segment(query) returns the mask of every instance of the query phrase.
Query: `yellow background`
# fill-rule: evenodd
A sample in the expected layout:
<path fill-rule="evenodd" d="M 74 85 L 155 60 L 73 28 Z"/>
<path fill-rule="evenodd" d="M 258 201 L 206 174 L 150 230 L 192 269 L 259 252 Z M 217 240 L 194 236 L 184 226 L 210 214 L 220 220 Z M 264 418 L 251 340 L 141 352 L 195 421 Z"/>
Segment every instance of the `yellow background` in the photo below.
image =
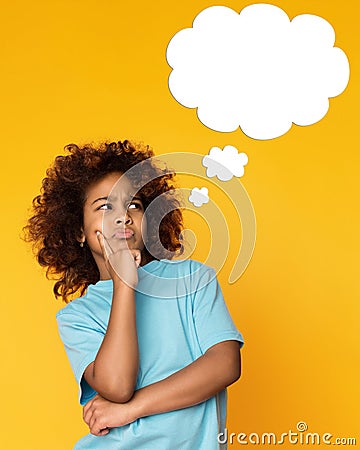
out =
<path fill-rule="evenodd" d="M 359 420 L 359 169 L 359 6 L 354 0 L 296 0 L 272 1 L 292 17 L 304 13 L 316 14 L 328 20 L 336 30 L 336 44 L 346 52 L 351 66 L 350 82 L 344 93 L 330 101 L 330 110 L 324 119 L 309 127 L 293 126 L 290 132 L 280 138 L 263 142 L 250 139 L 239 130 L 232 133 L 216 133 L 197 121 L 196 111 L 184 108 L 173 99 L 166 84 L 170 69 L 165 58 L 167 43 L 178 30 L 190 26 L 196 15 L 209 5 L 224 4 L 238 11 L 252 2 L 173 1 L 139 2 L 74 0 L 62 1 L 18 1 L 3 4 L 1 15 L 1 129 L 1 202 L 2 206 L 1 311 L 1 447 L 5 449 L 34 450 L 70 450 L 76 441 L 87 432 L 77 400 L 77 388 L 56 327 L 55 314 L 63 305 L 52 297 L 52 286 L 34 260 L 29 247 L 18 238 L 32 199 L 38 192 L 47 167 L 66 144 L 130 138 L 142 140 L 152 145 L 157 154 L 184 151 L 206 154 L 212 146 L 233 145 L 248 154 L 249 160 L 242 182 L 251 198 L 257 218 L 257 238 L 255 251 L 249 266 L 239 281 L 231 286 L 226 283 L 234 254 L 230 252 L 229 259 L 219 277 L 227 303 L 236 324 L 245 337 L 242 378 L 229 388 L 228 431 L 237 433 L 296 431 L 297 421 L 306 421 L 311 432 L 328 432 L 337 437 L 357 437 Z M 281 448 L 295 448 L 287 443 Z M 238 443 L 228 448 L 241 448 Z"/>

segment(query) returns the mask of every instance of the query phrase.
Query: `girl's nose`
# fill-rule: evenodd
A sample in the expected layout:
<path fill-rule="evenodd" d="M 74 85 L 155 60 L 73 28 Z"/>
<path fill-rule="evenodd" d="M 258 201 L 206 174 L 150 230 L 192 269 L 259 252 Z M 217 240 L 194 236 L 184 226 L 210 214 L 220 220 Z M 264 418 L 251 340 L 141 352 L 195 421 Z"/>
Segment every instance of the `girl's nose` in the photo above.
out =
<path fill-rule="evenodd" d="M 120 216 L 120 214 L 115 220 L 115 224 L 118 225 L 122 224 L 123 222 L 126 226 L 127 225 L 131 223 L 131 218 L 126 212 L 125 214 Z"/>

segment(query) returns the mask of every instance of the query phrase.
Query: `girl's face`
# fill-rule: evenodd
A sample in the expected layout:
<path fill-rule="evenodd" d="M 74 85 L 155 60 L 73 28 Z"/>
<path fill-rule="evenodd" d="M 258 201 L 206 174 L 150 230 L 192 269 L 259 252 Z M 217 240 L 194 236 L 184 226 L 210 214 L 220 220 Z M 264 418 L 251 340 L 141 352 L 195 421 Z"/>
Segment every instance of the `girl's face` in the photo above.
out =
<path fill-rule="evenodd" d="M 99 230 L 107 240 L 111 248 L 114 250 L 126 241 L 129 249 L 137 249 L 141 251 L 142 256 L 141 265 L 146 263 L 143 257 L 144 249 L 144 244 L 142 236 L 146 234 L 146 221 L 143 222 L 144 210 L 142 202 L 139 197 L 134 197 L 135 191 L 127 177 L 118 172 L 112 172 L 90 186 L 85 193 L 85 199 L 83 215 L 83 229 L 82 242 L 86 241 L 91 251 L 99 269 L 101 279 L 108 279 L 110 276 L 106 268 L 96 233 Z M 121 178 L 120 182 L 117 181 Z"/>

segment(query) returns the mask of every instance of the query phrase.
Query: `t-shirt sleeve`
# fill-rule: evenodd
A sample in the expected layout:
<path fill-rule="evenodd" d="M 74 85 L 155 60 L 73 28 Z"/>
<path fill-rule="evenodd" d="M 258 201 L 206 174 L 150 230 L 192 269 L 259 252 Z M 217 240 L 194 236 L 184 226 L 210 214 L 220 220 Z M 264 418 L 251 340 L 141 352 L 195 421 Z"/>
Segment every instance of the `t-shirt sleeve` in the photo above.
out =
<path fill-rule="evenodd" d="M 204 272 L 197 276 L 196 286 L 193 303 L 193 315 L 198 341 L 202 352 L 204 353 L 212 346 L 220 342 L 228 340 L 237 340 L 240 344 L 240 349 L 244 343 L 243 335 L 237 329 L 231 317 L 226 304 L 214 270 L 208 266 Z"/>
<path fill-rule="evenodd" d="M 78 385 L 79 391 L 79 401 L 82 406 L 96 395 L 96 391 L 88 384 L 83 376 L 84 371 L 89 364 L 94 361 L 101 344 L 104 337 L 104 332 L 96 327 L 96 325 L 89 324 L 84 315 L 75 313 L 70 313 L 59 311 L 56 316 L 59 333 Z"/>

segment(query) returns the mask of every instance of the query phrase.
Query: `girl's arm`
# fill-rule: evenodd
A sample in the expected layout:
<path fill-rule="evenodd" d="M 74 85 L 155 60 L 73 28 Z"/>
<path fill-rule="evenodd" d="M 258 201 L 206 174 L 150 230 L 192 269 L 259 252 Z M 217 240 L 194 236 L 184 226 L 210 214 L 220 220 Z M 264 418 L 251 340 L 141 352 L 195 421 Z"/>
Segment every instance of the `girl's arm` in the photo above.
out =
<path fill-rule="evenodd" d="M 84 420 L 90 428 L 91 433 L 100 436 L 108 433 L 110 428 L 124 425 L 142 417 L 193 406 L 206 400 L 236 381 L 241 375 L 241 362 L 239 341 L 229 340 L 217 344 L 208 349 L 205 354 L 189 365 L 161 381 L 149 385 L 136 391 L 129 402 L 122 404 L 111 403 L 97 396 L 86 404 L 83 411 Z"/>
<path fill-rule="evenodd" d="M 121 281 L 114 283 L 112 305 L 107 330 L 105 336 L 95 359 L 84 371 L 84 377 L 88 384 L 103 397 L 108 400 L 120 403 L 127 402 L 133 395 L 137 377 L 139 362 L 138 342 L 136 326 L 136 317 L 135 294 L 133 289 Z"/>
<path fill-rule="evenodd" d="M 107 330 L 94 362 L 88 365 L 84 372 L 84 378 L 91 387 L 107 400 L 120 403 L 127 402 L 133 395 L 136 383 L 139 366 L 139 360 L 138 341 L 136 325 L 136 305 L 134 288 L 138 280 L 137 270 L 141 257 L 139 250 L 129 250 L 125 245 L 114 252 L 107 243 L 102 234 L 98 231 L 97 235 L 107 270 L 113 281 L 113 290 L 112 303 Z"/>

